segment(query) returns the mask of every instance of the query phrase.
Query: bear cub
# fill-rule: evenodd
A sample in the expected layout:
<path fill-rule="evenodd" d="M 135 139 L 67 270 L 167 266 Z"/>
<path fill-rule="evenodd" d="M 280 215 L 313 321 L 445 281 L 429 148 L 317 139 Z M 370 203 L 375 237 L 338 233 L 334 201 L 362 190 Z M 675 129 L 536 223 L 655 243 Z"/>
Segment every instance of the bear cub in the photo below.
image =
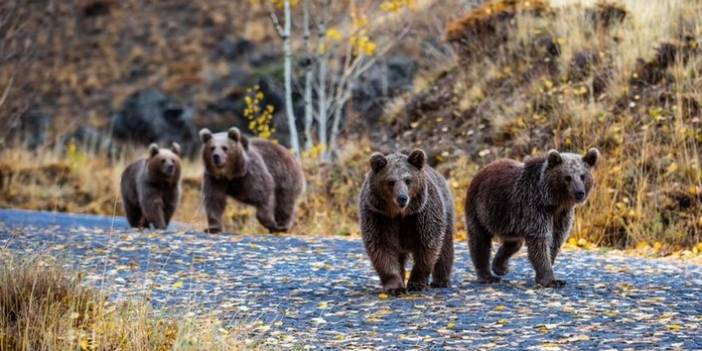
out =
<path fill-rule="evenodd" d="M 370 157 L 370 167 L 362 186 L 359 203 L 360 223 L 364 246 L 385 290 L 394 295 L 403 293 L 407 290 L 414 291 L 425 289 L 431 276 L 431 287 L 449 287 L 454 255 L 453 239 L 454 207 L 451 192 L 444 178 L 437 172 L 426 164 L 426 154 L 417 148 L 410 153 L 394 153 L 387 155 L 375 153 Z M 405 286 L 405 264 L 409 255 L 413 258 L 414 264 L 408 281 Z"/>
<path fill-rule="evenodd" d="M 209 129 L 202 129 L 199 133 L 203 145 L 202 156 L 205 167 L 203 186 L 204 203 L 208 222 L 207 232 L 213 233 L 222 232 L 222 218 L 228 196 L 256 208 L 258 221 L 271 232 L 286 232 L 293 226 L 296 201 L 305 188 L 303 169 L 297 159 L 284 147 L 270 141 L 257 138 L 249 138 L 241 133 L 238 128 L 233 127 L 226 132 L 213 134 Z"/>
<path fill-rule="evenodd" d="M 484 167 L 473 179 L 469 187 L 465 204 L 465 216 L 469 237 L 470 254 L 479 282 L 492 283 L 500 281 L 500 277 L 507 273 L 509 260 L 526 242 L 528 258 L 536 274 L 536 283 L 544 287 L 558 288 L 566 285 L 564 281 L 555 279 L 552 267 L 558 254 L 572 227 L 575 207 L 585 202 L 593 185 L 593 178 L 591 171 L 598 161 L 599 151 L 592 147 L 584 156 L 551 150 L 544 156 L 526 159 L 524 163 L 508 159 L 497 160 Z M 503 242 L 490 265 L 490 259 L 493 236 L 498 236 Z"/>
<path fill-rule="evenodd" d="M 177 143 L 173 143 L 171 149 L 161 148 L 155 143 L 150 145 L 148 157 L 138 160 L 131 164 L 123 171 L 120 184 L 123 203 L 128 222 L 133 227 L 163 229 L 167 227 L 178 205 L 180 196 L 180 175 L 181 171 L 180 158 L 180 147 Z"/>

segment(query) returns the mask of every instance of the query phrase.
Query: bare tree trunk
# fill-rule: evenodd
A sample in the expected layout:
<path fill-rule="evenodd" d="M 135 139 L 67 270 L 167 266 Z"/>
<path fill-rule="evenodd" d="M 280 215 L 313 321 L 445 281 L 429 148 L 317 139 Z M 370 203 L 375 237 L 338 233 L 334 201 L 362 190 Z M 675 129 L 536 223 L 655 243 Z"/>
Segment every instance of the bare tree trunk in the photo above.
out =
<path fill-rule="evenodd" d="M 310 4 L 310 0 L 304 0 L 304 34 L 303 32 L 304 45 L 307 56 L 305 79 L 304 104 L 305 108 L 304 125 L 305 146 L 305 150 L 311 149 L 313 145 L 312 130 L 313 115 L 312 100 L 313 67 L 312 57 L 312 53 L 310 50 L 310 22 L 309 18 Z"/>
<path fill-rule="evenodd" d="M 327 76 L 327 55 L 326 52 L 320 54 L 318 58 L 319 65 L 318 84 L 318 132 L 319 144 L 322 145 L 323 151 L 320 155 L 322 159 L 322 161 L 328 147 L 327 131 L 328 111 L 326 90 Z M 319 42 L 324 44 L 324 38 L 326 34 L 326 24 L 324 18 L 319 25 Z"/>
<path fill-rule="evenodd" d="M 345 93 L 335 108 L 334 113 L 332 127 L 332 131 L 330 137 L 330 143 L 329 153 L 326 157 L 330 160 L 333 159 L 336 152 L 337 146 L 337 142 L 338 136 L 340 132 L 340 125 L 341 119 L 346 103 L 351 97 L 351 91 L 349 88 Z"/>
<path fill-rule="evenodd" d="M 285 89 L 286 111 L 290 136 L 290 141 L 293 152 L 298 158 L 300 155 L 300 151 L 299 140 L 295 120 L 292 95 L 292 51 L 290 35 L 291 37 L 291 24 L 292 20 L 291 15 L 290 0 L 284 1 L 285 25 L 283 34 L 285 62 L 284 61 L 285 77 Z"/>

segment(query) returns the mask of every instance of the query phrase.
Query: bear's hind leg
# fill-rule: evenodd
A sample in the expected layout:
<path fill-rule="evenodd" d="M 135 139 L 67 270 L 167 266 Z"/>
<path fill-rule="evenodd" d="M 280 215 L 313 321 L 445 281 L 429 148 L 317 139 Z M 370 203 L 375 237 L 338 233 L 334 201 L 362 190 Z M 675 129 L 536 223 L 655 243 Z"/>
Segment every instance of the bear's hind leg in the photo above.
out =
<path fill-rule="evenodd" d="M 272 233 L 284 232 L 286 230 L 281 227 L 276 223 L 275 216 L 275 211 L 273 201 L 268 201 L 267 203 L 257 206 L 256 217 L 259 222 L 262 225 Z"/>
<path fill-rule="evenodd" d="M 278 227 L 284 232 L 290 230 L 294 222 L 294 218 L 296 195 L 289 191 L 280 190 L 276 192 L 274 216 Z"/>
<path fill-rule="evenodd" d="M 467 218 L 467 226 L 469 238 L 469 250 L 479 283 L 495 283 L 500 281 L 500 277 L 496 276 L 491 272 L 490 265 L 490 260 L 492 244 L 492 235 L 480 224 L 475 219 Z"/>
<path fill-rule="evenodd" d="M 498 250 L 493 260 L 492 265 L 492 269 L 493 273 L 499 276 L 504 276 L 508 272 L 509 268 L 509 259 L 520 250 L 523 245 L 523 240 L 511 240 L 509 241 L 504 241 Z"/>

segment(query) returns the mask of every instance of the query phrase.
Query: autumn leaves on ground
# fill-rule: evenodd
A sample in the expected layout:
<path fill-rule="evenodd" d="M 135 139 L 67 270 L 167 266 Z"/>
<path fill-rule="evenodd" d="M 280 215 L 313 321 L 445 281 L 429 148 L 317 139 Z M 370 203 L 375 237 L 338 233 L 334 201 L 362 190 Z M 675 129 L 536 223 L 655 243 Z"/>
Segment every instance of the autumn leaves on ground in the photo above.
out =
<path fill-rule="evenodd" d="M 687 257 L 700 256 L 702 236 L 702 53 L 699 46 L 702 35 L 702 3 L 693 0 L 635 1 L 488 1 L 458 18 L 454 15 L 461 1 L 418 1 L 409 8 L 416 31 L 395 49 L 408 56 L 428 48 L 422 44 L 438 33 L 422 32 L 438 23 L 450 23 L 440 30 L 453 53 L 431 62 L 422 62 L 412 90 L 386 104 L 382 118 L 373 125 L 345 130 L 334 162 L 319 162 L 319 148 L 311 148 L 302 154 L 308 189 L 300 202 L 293 234 L 358 236 L 356 200 L 371 151 L 420 146 L 427 151 L 431 164 L 447 177 L 455 196 L 457 213 L 462 213 L 466 188 L 478 168 L 499 157 L 521 158 L 553 148 L 580 152 L 593 145 L 601 149 L 603 161 L 596 171 L 597 184 L 587 204 L 579 209 L 569 245 L 589 248 L 596 246 L 634 250 L 645 255 Z M 148 320 L 142 307 L 109 305 L 96 293 L 75 287 L 58 271 L 43 272 L 43 266 L 25 266 L 26 262 L 13 262 L 3 266 L 0 290 L 11 280 L 17 283 L 15 291 L 1 290 L 2 316 L 11 310 L 22 321 L 0 345 L 26 345 L 36 337 L 50 338 L 40 345 L 80 345 L 81 335 L 65 336 L 64 330 L 106 328 L 105 342 L 120 348 L 169 348 L 183 339 L 184 327 L 171 321 Z M 7 207 L 123 216 L 117 188 L 121 171 L 129 162 L 145 153 L 145 149 L 128 150 L 117 157 L 101 154 L 78 142 L 69 142 L 67 148 L 49 145 L 31 151 L 4 143 L 0 155 L 0 206 Z M 174 219 L 198 231 L 206 226 L 200 193 L 202 162 L 196 157 L 183 162 L 183 197 Z M 73 98 L 82 96 L 101 108 L 84 111 L 89 120 L 99 119 L 113 106 L 100 94 L 90 95 L 90 90 L 120 92 L 121 85 L 110 85 L 110 72 L 102 70 L 80 94 L 71 90 Z M 250 209 L 230 202 L 225 218 L 227 231 L 241 233 L 264 233 Z M 192 66 L 161 73 L 180 78 L 162 81 L 164 88 L 185 89 Z M 457 219 L 458 246 L 465 242 L 464 220 Z M 47 77 L 61 84 L 75 84 L 73 77 Z M 24 305 L 18 296 L 35 295 L 37 304 Z M 70 115 L 73 107 L 68 103 L 57 108 Z M 142 318 L 134 323 L 123 323 L 126 315 Z M 352 114 L 347 125 L 364 125 Z M 0 70 L 0 84 L 8 80 L 8 71 Z M 53 332 L 37 336 L 40 325 Z M 258 128 L 260 133 L 270 137 L 269 128 Z M 127 93 L 123 91 L 113 98 L 122 100 Z"/>

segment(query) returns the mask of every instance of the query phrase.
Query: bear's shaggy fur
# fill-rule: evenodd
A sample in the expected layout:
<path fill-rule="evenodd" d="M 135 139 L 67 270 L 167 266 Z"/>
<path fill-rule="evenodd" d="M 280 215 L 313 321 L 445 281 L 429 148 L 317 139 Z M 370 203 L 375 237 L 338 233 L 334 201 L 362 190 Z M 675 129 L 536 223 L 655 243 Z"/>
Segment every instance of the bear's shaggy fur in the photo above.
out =
<path fill-rule="evenodd" d="M 178 205 L 180 196 L 180 175 L 181 171 L 180 158 L 180 146 L 174 142 L 171 149 L 159 148 L 157 144 L 151 144 L 149 148 L 149 156 L 130 164 L 123 172 L 121 178 L 121 193 L 125 211 L 129 224 L 133 227 L 152 227 L 158 229 L 166 229 Z"/>
<path fill-rule="evenodd" d="M 494 161 L 479 171 L 470 184 L 465 205 L 465 213 L 468 232 L 470 253 L 479 281 L 486 283 L 498 282 L 508 270 L 508 261 L 526 241 L 529 259 L 536 273 L 536 282 L 543 287 L 562 287 L 565 283 L 554 278 L 552 266 L 572 226 L 574 215 L 574 207 L 585 202 L 593 185 L 591 170 L 597 162 L 600 153 L 593 147 L 584 156 L 550 150 L 546 156 L 527 159 L 524 163 L 506 159 Z M 490 266 L 491 244 L 493 235 L 497 235 L 503 242 Z"/>
<path fill-rule="evenodd" d="M 454 253 L 453 243 L 454 207 L 451 192 L 444 178 L 427 164 L 424 151 L 416 149 L 409 154 L 397 153 L 386 155 L 375 153 L 370 158 L 370 170 L 367 174 L 362 187 L 359 204 L 360 222 L 365 249 L 380 279 L 384 289 L 393 294 L 403 293 L 407 290 L 421 290 L 427 287 L 430 274 L 432 278 L 431 287 L 449 287 Z M 405 265 L 408 255 L 412 255 L 415 264 L 405 287 Z"/>
<path fill-rule="evenodd" d="M 249 139 L 236 128 L 231 128 L 228 132 L 212 134 L 208 129 L 202 129 L 199 134 L 203 145 L 202 156 L 205 167 L 203 186 L 204 203 L 208 222 L 207 232 L 214 233 L 222 231 L 222 216 L 226 206 L 227 195 L 241 202 L 256 207 L 258 221 L 271 232 L 284 232 L 290 229 L 294 221 L 294 212 L 297 198 L 304 192 L 304 175 L 301 165 L 287 149 L 273 142 L 256 138 Z"/>

